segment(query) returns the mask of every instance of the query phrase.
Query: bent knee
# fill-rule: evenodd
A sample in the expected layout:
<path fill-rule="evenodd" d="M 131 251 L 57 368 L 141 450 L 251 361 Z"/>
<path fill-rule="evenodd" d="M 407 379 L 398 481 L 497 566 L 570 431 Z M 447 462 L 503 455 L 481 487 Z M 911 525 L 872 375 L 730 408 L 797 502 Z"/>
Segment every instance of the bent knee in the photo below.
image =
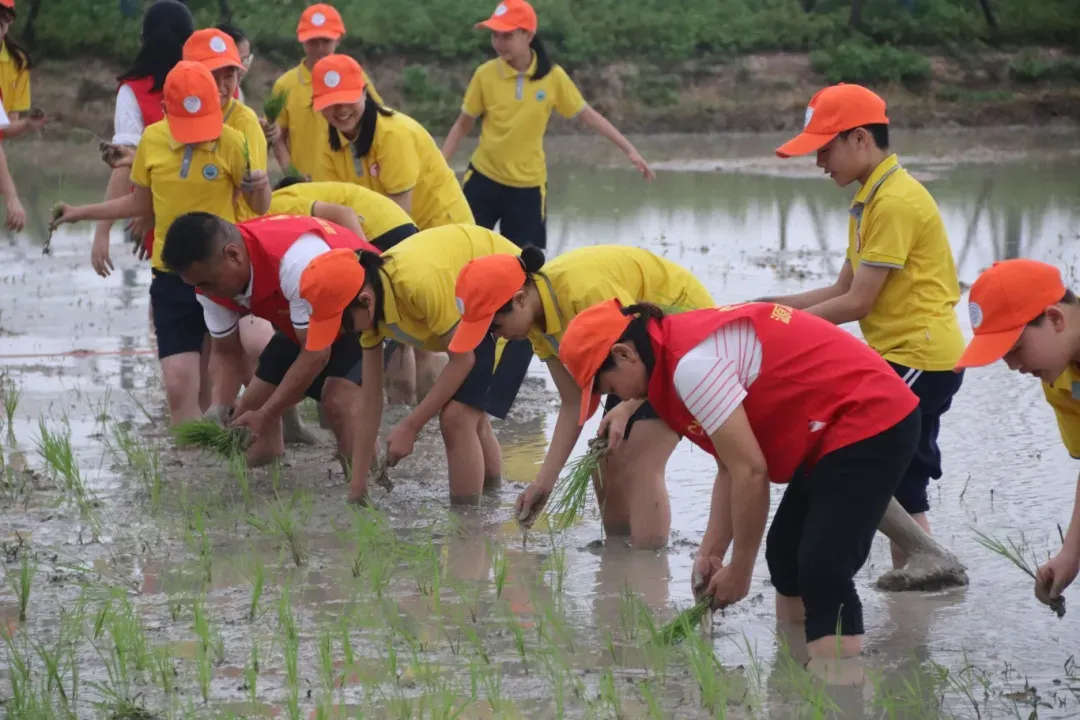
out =
<path fill-rule="evenodd" d="M 444 436 L 455 437 L 464 434 L 475 434 L 479 432 L 478 422 L 483 415 L 482 411 L 452 400 L 440 412 L 439 417 L 441 430 Z"/>

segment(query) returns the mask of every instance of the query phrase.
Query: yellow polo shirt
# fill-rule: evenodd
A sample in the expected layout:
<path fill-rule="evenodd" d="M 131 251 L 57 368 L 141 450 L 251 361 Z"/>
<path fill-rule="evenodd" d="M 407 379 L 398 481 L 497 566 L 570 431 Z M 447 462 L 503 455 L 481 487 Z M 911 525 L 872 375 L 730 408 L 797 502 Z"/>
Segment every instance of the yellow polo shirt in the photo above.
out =
<path fill-rule="evenodd" d="M 879 165 L 856 195 L 850 209 L 848 259 L 856 271 L 861 263 L 893 269 L 886 280 L 869 314 L 859 322 L 867 344 L 889 361 L 922 371 L 943 371 L 953 369 L 964 349 L 964 339 L 954 310 L 961 294 L 953 255 L 938 207 L 931 194 L 898 163 L 897 155 L 892 154 Z"/>
<path fill-rule="evenodd" d="M 26 68 L 20 69 L 16 66 L 5 42 L 0 48 L 0 92 L 3 98 L 3 107 L 7 113 L 29 112 L 31 106 L 30 81 L 30 70 Z"/>
<path fill-rule="evenodd" d="M 1054 410 L 1062 441 L 1071 456 L 1076 459 L 1080 459 L 1080 369 L 1071 364 L 1062 375 L 1051 384 L 1042 383 L 1045 397 Z"/>
<path fill-rule="evenodd" d="M 625 305 L 641 302 L 653 303 L 670 312 L 715 307 L 715 303 L 706 289 L 690 271 L 677 264 L 641 248 L 616 245 L 598 245 L 578 248 L 564 252 L 545 264 L 534 280 L 544 309 L 544 328 L 533 326 L 528 336 L 538 358 L 545 361 L 557 355 L 559 343 L 569 322 L 585 309 L 611 299 L 617 299 Z"/>
<path fill-rule="evenodd" d="M 273 192 L 269 214 L 311 215 L 314 203 L 321 202 L 350 207 L 357 215 L 367 240 L 372 243 L 382 235 L 401 226 L 412 224 L 412 219 L 396 202 L 362 186 L 340 182 L 310 182 L 295 184 Z"/>
<path fill-rule="evenodd" d="M 465 93 L 462 110 L 465 115 L 483 118 L 479 143 L 471 161 L 476 170 L 499 183 L 514 187 L 534 187 L 546 184 L 547 172 L 543 141 L 550 115 L 554 110 L 567 119 L 577 115 L 588 106 L 581 93 L 562 67 L 555 64 L 548 74 L 538 80 L 532 80 L 536 67 L 536 53 L 526 73 L 520 73 L 499 57 L 486 62 L 475 71 Z"/>
<path fill-rule="evenodd" d="M 460 184 L 431 135 L 415 119 L 396 111 L 390 116 L 378 115 L 371 147 L 365 157 L 356 158 L 351 144 L 342 136 L 341 150 L 332 150 L 327 142 L 323 156 L 322 169 L 313 179 L 355 183 L 384 195 L 395 195 L 413 190 L 411 216 L 419 229 L 423 230 L 454 223 L 472 225 L 475 221 Z"/>
<path fill-rule="evenodd" d="M 456 280 L 463 267 L 473 259 L 494 254 L 520 254 L 520 249 L 510 241 L 491 230 L 470 224 L 456 224 L 425 230 L 409 237 L 383 254 L 385 263 L 381 271 L 384 298 L 383 305 L 385 320 L 379 327 L 361 334 L 362 348 L 376 348 L 386 337 L 430 351 L 446 351 L 448 340 L 444 337 L 456 327 L 460 319 L 455 293 Z"/>
<path fill-rule="evenodd" d="M 319 167 L 321 155 L 328 142 L 328 124 L 322 114 L 313 110 L 313 94 L 310 70 L 302 62 L 278 78 L 273 85 L 272 94 L 288 92 L 286 103 L 276 122 L 280 128 L 288 132 L 290 156 L 293 164 L 300 172 L 310 176 L 314 179 Z M 362 71 L 369 96 L 381 105 L 383 102 L 367 73 Z"/>
<path fill-rule="evenodd" d="M 168 270 L 160 260 L 168 229 L 176 217 L 189 212 L 200 211 L 211 213 L 231 222 L 237 222 L 237 204 L 234 199 L 246 169 L 243 151 L 243 135 L 231 127 L 224 127 L 220 138 L 216 141 L 193 145 L 185 145 L 174 140 L 168 128 L 167 119 L 147 126 L 140 140 L 131 170 L 131 182 L 151 190 L 155 219 L 152 267 L 159 270 Z"/>
<path fill-rule="evenodd" d="M 235 99 L 230 99 L 223 109 L 223 119 L 226 126 L 233 128 L 240 132 L 247 141 L 248 153 L 251 170 L 267 171 L 268 155 L 268 149 L 265 135 L 259 123 L 258 117 L 251 108 Z M 238 198 L 237 218 L 241 221 L 251 219 L 258 216 L 248 205 L 242 196 Z"/>

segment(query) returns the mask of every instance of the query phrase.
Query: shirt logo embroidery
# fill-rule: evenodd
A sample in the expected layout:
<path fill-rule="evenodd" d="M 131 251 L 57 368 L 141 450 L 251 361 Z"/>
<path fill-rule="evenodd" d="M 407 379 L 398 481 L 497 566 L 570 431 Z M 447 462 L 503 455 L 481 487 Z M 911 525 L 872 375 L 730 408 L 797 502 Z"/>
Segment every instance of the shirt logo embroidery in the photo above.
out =
<path fill-rule="evenodd" d="M 703 434 L 703 429 L 699 422 L 695 421 L 688 426 L 686 431 L 688 435 L 698 435 Z"/>
<path fill-rule="evenodd" d="M 211 163 L 204 166 L 202 170 L 202 175 L 206 181 L 211 181 L 216 180 L 219 176 L 220 172 L 217 166 Z"/>
<path fill-rule="evenodd" d="M 545 100 L 546 98 L 546 92 L 543 90 L 538 90 L 536 94 L 536 100 L 541 102 Z"/>
<path fill-rule="evenodd" d="M 771 319 L 779 321 L 789 325 L 792 317 L 792 313 L 791 309 L 785 306 L 777 304 L 774 307 L 770 316 Z"/>

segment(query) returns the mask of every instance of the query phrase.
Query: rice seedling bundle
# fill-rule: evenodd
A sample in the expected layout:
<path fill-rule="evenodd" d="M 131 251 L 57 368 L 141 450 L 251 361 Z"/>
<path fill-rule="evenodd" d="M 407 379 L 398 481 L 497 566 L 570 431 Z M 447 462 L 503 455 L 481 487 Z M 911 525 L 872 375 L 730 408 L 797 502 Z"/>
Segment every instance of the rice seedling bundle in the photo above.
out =
<path fill-rule="evenodd" d="M 1034 580 L 1036 576 L 1037 561 L 1031 552 L 1033 564 L 1028 562 L 1027 555 L 1030 551 L 1022 537 L 1019 545 L 1009 537 L 1006 543 L 985 534 L 977 530 L 974 530 L 977 542 L 989 550 L 1007 559 L 1019 568 Z M 1060 596 L 1056 598 L 1051 598 L 1049 606 L 1060 619 L 1065 615 L 1065 596 Z"/>
<path fill-rule="evenodd" d="M 588 442 L 588 452 L 567 465 L 568 474 L 557 482 L 549 500 L 546 511 L 547 516 L 554 520 L 552 527 L 560 531 L 569 528 L 583 512 L 587 501 L 587 493 L 593 474 L 598 471 L 601 458 L 607 452 L 608 442 L 606 437 L 595 437 Z"/>
<path fill-rule="evenodd" d="M 284 91 L 277 93 L 273 93 L 264 101 L 263 105 L 264 115 L 269 123 L 274 123 L 285 107 L 288 96 L 288 91 Z"/>
<path fill-rule="evenodd" d="M 246 428 L 227 428 L 210 419 L 197 419 L 179 424 L 173 428 L 172 433 L 178 445 L 185 446 L 191 446 L 210 451 L 225 459 L 229 459 L 245 452 L 250 434 Z"/>
<path fill-rule="evenodd" d="M 706 596 L 690 607 L 684 610 L 672 620 L 663 626 L 657 634 L 657 639 L 661 644 L 668 645 L 676 644 L 684 639 L 693 631 L 710 612 L 712 597 Z"/>

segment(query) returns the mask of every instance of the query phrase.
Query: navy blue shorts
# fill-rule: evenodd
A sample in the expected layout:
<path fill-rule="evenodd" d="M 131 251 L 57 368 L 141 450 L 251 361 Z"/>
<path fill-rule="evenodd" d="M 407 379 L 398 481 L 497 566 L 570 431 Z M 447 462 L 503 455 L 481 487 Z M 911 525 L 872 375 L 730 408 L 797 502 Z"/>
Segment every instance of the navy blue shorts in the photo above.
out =
<path fill-rule="evenodd" d="M 201 304 L 197 300 L 194 287 L 184 282 L 179 275 L 154 269 L 149 291 L 159 359 L 188 352 L 201 352 L 208 332 Z"/>
<path fill-rule="evenodd" d="M 488 334 L 475 351 L 475 364 L 452 399 L 500 419 L 506 418 L 527 373 L 533 354 L 532 343 L 526 339 L 507 342 L 497 366 L 495 364 L 496 341 Z"/>
<path fill-rule="evenodd" d="M 546 186 L 526 187 L 522 188 L 504 185 L 480 173 L 470 163 L 462 189 L 478 225 L 492 230 L 498 222 L 500 234 L 520 247 L 531 245 L 542 249 L 546 247 Z"/>
<path fill-rule="evenodd" d="M 304 394 L 317 401 L 321 401 L 326 378 L 335 377 L 345 378 L 359 384 L 362 353 L 359 341 L 355 334 L 343 334 L 330 347 L 330 357 L 326 366 L 313 381 Z M 272 385 L 280 385 L 289 369 L 299 356 L 301 348 L 286 335 L 278 331 L 273 336 L 260 355 L 255 375 L 259 379 Z"/>
<path fill-rule="evenodd" d="M 922 420 L 919 440 L 916 452 L 897 488 L 895 498 L 909 514 L 925 513 L 929 510 L 928 489 L 930 479 L 938 480 L 942 477 L 941 456 L 938 440 L 941 417 L 950 409 L 952 400 L 962 385 L 963 372 L 943 371 L 922 371 L 889 362 L 891 366 L 919 399 Z"/>
<path fill-rule="evenodd" d="M 628 438 L 634 424 L 637 420 L 655 419 L 659 419 L 659 415 L 650 403 L 646 401 L 636 412 L 632 414 L 626 428 L 624 438 Z M 604 410 L 604 416 L 623 401 L 613 394 L 608 394 L 605 401 Z"/>

